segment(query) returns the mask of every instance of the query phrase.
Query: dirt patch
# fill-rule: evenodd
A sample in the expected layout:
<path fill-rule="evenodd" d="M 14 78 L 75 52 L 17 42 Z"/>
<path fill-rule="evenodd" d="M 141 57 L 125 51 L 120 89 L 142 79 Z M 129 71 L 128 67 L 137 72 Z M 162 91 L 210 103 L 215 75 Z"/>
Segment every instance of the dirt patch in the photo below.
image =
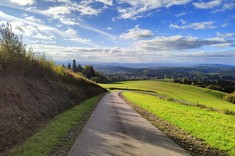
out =
<path fill-rule="evenodd" d="M 51 119 L 57 115 L 87 99 L 102 93 L 106 90 L 98 86 L 88 82 L 82 82 L 82 80 L 80 84 L 75 84 L 52 80 L 44 79 L 40 79 L 30 78 L 20 74 L 5 74 L 2 72 L 0 72 L 0 139 L 0 154 L 8 150 L 14 146 L 21 143 L 26 139 L 36 132 L 40 129 L 44 128 Z"/>
<path fill-rule="evenodd" d="M 196 156 L 200 155 L 201 156 L 225 156 L 227 155 L 225 151 L 222 151 L 218 149 L 210 147 L 208 144 L 206 144 L 204 140 L 196 138 L 190 134 L 171 124 L 170 123 L 163 120 L 154 115 L 138 106 L 134 104 L 129 102 L 119 93 L 119 96 L 127 102 L 128 102 L 129 105 L 140 114 L 149 121 L 156 127 L 158 128 L 172 139 L 178 144 L 190 153 L 191 155 Z"/>

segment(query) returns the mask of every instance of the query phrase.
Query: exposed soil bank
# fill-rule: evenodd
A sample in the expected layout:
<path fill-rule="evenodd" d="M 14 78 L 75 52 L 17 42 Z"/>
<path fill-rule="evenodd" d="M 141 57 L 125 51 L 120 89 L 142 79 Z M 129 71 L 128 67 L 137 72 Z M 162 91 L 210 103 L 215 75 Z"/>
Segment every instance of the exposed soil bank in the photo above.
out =
<path fill-rule="evenodd" d="M 85 80 L 86 79 L 80 79 L 81 83 L 77 84 L 67 83 L 59 80 L 55 80 L 43 78 L 38 79 L 26 76 L 22 74 L 17 73 L 5 73 L 0 71 L 0 139 L 0 153 L 5 151 L 18 144 L 22 142 L 41 128 L 42 128 L 54 117 L 62 112 L 87 99 L 102 93 L 106 91 L 106 90 L 97 85 Z"/>

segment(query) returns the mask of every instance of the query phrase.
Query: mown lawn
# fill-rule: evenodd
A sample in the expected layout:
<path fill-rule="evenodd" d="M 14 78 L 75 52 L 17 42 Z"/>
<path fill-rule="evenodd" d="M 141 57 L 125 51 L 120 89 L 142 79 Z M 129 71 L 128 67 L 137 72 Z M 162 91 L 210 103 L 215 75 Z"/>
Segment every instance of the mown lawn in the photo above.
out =
<path fill-rule="evenodd" d="M 230 103 L 224 100 L 223 97 L 227 94 L 222 92 L 208 89 L 206 88 L 202 88 L 193 86 L 174 83 L 165 81 L 149 80 L 144 80 L 142 81 L 124 81 L 115 83 L 107 84 L 99 84 L 103 87 L 108 88 L 116 87 L 115 88 L 133 89 L 137 89 L 154 91 L 158 93 L 163 94 L 175 99 L 188 101 L 190 102 L 202 104 L 206 106 L 215 108 L 223 110 L 229 110 L 233 112 L 235 112 L 235 104 Z"/>
<path fill-rule="evenodd" d="M 227 115 L 220 113 L 198 108 L 199 107 L 194 107 L 183 105 L 178 104 L 174 102 L 161 99 L 157 97 L 150 95 L 142 94 L 134 92 L 122 92 L 123 95 L 128 101 L 133 103 L 148 111 L 162 119 L 163 119 L 180 128 L 187 132 L 191 133 L 195 137 L 203 139 L 207 143 L 213 147 L 223 150 L 228 151 L 229 155 L 235 155 L 235 116 Z"/>
<path fill-rule="evenodd" d="M 36 134 L 30 138 L 24 143 L 23 144 L 18 146 L 10 151 L 9 155 L 18 156 L 44 156 L 49 154 L 54 147 L 60 143 L 61 139 L 65 137 L 71 129 L 77 125 L 80 121 L 82 117 L 98 103 L 103 96 L 104 94 L 97 96 L 87 100 L 80 104 L 65 112 L 58 116 L 52 121 L 51 121 L 47 127 Z"/>

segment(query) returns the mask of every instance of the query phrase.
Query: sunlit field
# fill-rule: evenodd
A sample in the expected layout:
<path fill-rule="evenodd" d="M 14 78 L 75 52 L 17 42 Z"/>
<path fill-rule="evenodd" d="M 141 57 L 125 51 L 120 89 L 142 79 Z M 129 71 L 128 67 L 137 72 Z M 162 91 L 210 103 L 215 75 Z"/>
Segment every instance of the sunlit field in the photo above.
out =
<path fill-rule="evenodd" d="M 174 125 L 187 132 L 198 138 L 202 139 L 211 146 L 223 150 L 228 151 L 229 155 L 235 155 L 235 116 L 228 115 L 199 108 L 198 107 L 194 107 L 178 104 L 178 103 L 161 99 L 155 96 L 144 94 L 132 92 L 123 92 L 122 94 L 128 102 L 134 103 L 144 109 L 162 119 L 169 122 Z"/>
<path fill-rule="evenodd" d="M 168 96 L 169 98 L 173 98 L 178 100 L 182 100 L 198 104 L 200 104 L 217 109 L 225 110 L 229 110 L 230 111 L 235 112 L 235 105 L 224 100 L 224 96 L 227 94 L 222 92 L 209 89 L 186 85 L 165 81 L 149 80 L 145 80 L 141 81 L 124 81 L 115 83 L 107 84 L 99 84 L 103 87 L 110 89 L 110 88 L 125 89 L 136 89 L 150 91 L 154 91 L 154 92 Z"/>

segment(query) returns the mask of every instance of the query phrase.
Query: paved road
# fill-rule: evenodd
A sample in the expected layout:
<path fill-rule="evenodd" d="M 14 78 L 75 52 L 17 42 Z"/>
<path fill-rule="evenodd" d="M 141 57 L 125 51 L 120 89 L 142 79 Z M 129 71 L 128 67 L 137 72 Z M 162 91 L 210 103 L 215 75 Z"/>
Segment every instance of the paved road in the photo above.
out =
<path fill-rule="evenodd" d="M 104 96 L 89 120 L 73 146 L 70 151 L 68 155 L 71 156 L 103 156 L 107 155 L 120 156 L 171 156 L 185 155 L 189 155 L 188 153 L 173 141 L 170 139 L 140 115 L 133 110 L 129 105 L 118 96 L 118 93 L 113 92 L 108 94 Z"/>

